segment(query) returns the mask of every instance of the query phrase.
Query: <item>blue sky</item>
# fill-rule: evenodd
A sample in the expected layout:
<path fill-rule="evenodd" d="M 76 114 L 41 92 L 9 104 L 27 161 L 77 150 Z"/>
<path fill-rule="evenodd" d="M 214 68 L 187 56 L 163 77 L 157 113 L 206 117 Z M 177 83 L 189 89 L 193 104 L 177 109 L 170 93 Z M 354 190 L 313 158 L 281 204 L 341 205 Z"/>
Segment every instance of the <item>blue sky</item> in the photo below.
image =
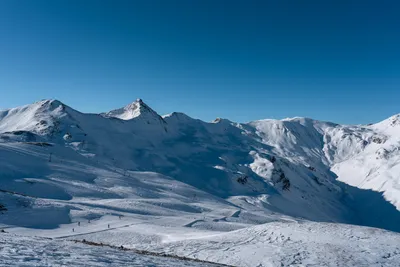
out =
<path fill-rule="evenodd" d="M 343 123 L 364 123 L 375 122 L 400 112 L 400 1 L 307 1 L 268 1 L 170 0 L 118 1 L 76 0 L 42 1 L 2 0 L 0 6 L 0 109 L 31 103 L 44 98 L 55 98 L 83 112 L 102 112 L 125 105 L 140 97 L 160 114 L 181 111 L 191 116 L 207 120 L 222 117 L 241 122 L 265 118 L 279 118 L 303 116 Z"/>

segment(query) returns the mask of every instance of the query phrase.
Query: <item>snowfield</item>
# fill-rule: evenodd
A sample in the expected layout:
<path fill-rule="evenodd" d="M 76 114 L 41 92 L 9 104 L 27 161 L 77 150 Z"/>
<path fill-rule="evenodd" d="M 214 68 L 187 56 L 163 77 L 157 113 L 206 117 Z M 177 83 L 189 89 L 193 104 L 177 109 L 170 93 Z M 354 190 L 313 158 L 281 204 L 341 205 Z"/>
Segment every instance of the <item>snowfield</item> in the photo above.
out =
<path fill-rule="evenodd" d="M 142 238 L 139 242 L 140 234 L 138 229 L 121 228 L 79 236 L 70 236 L 71 241 L 12 235 L 8 234 L 0 234 L 0 266 L 162 266 L 220 266 L 204 262 L 197 262 L 173 258 L 139 254 L 133 251 L 117 249 L 121 243 L 125 244 L 124 249 L 132 248 L 164 254 L 222 263 L 232 266 L 397 266 L 400 260 L 399 235 L 378 229 L 336 224 L 304 222 L 299 223 L 295 222 L 280 223 L 274 222 L 223 233 L 193 233 L 189 230 L 178 232 L 175 237 L 171 238 L 174 234 L 164 236 L 165 240 L 159 242 L 149 241 Z M 83 240 L 100 243 L 106 242 L 117 247 L 111 248 L 77 243 L 73 240 Z M 163 234 L 152 231 L 153 235 L 162 238 Z M 151 224 L 142 229 L 154 228 Z"/>
<path fill-rule="evenodd" d="M 95 246 L 74 241 L 85 241 L 137 250 L 178 256 L 236 266 L 400 266 L 400 148 L 400 116 L 396 115 L 380 123 L 369 125 L 341 125 L 304 118 L 277 120 L 264 120 L 241 124 L 221 118 L 209 123 L 194 119 L 182 113 L 160 116 L 140 99 L 122 108 L 100 114 L 83 114 L 56 100 L 44 100 L 26 106 L 0 111 L 0 228 L 8 233 L 0 233 L 0 265 L 39 266 L 74 265 L 95 266 L 209 266 L 209 263 L 139 254 L 106 246 Z"/>
<path fill-rule="evenodd" d="M 0 265 L 3 266 L 94 266 L 136 266 L 140 267 L 145 266 L 192 266 L 217 267 L 221 265 L 206 263 L 177 259 L 169 257 L 144 255 L 129 251 L 113 248 L 97 246 L 93 246 L 80 243 L 54 240 L 50 240 L 39 238 L 24 237 L 5 234 L 0 234 Z"/>

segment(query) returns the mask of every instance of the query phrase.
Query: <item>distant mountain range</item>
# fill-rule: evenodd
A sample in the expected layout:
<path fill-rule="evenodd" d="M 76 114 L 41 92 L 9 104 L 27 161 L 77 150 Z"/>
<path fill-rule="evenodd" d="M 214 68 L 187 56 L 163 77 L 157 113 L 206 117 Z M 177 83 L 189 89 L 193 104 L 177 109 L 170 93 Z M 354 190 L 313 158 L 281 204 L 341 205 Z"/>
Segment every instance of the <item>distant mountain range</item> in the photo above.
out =
<path fill-rule="evenodd" d="M 245 224 L 256 224 L 289 219 L 341 223 L 377 227 L 400 232 L 400 115 L 396 115 L 376 124 L 366 125 L 343 125 L 306 118 L 295 118 L 279 120 L 266 119 L 245 123 L 238 123 L 219 118 L 212 122 L 205 122 L 177 112 L 162 117 L 140 99 L 124 107 L 99 114 L 84 114 L 56 100 L 43 100 L 29 105 L 0 111 L 0 191 L 0 208 L 10 215 L 0 218 L 0 224 L 37 229 L 52 229 L 80 220 L 100 218 L 108 214 L 135 214 L 142 216 L 184 216 L 194 213 L 202 217 L 184 225 L 191 228 L 200 223 L 203 228 L 208 217 L 213 219 L 207 227 L 230 227 L 237 230 Z M 223 210 L 230 211 L 220 220 L 215 214 Z M 30 214 L 30 220 L 23 219 L 26 212 Z"/>

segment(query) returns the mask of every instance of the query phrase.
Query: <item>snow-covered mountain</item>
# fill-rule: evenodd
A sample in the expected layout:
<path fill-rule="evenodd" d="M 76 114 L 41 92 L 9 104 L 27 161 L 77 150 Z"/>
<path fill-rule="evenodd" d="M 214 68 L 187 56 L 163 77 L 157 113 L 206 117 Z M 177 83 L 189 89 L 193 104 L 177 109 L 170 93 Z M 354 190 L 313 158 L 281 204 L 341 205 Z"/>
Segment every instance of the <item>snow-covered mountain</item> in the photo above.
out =
<path fill-rule="evenodd" d="M 249 123 L 236 123 L 222 118 L 208 123 L 177 112 L 162 117 L 139 99 L 123 108 L 99 114 L 87 114 L 79 112 L 56 100 L 44 100 L 26 106 L 0 111 L 0 210 L 0 223 L 14 233 L 63 238 L 75 235 L 75 229 L 88 240 L 124 245 L 130 243 L 117 233 L 122 226 L 139 237 L 131 246 L 144 245 L 143 249 L 157 247 L 161 250 L 162 244 L 180 241 L 181 246 L 190 247 L 183 240 L 237 230 L 244 232 L 251 225 L 275 222 L 282 225 L 289 221 L 304 222 L 312 221 L 319 222 L 317 229 L 323 229 L 328 222 L 370 226 L 400 232 L 400 116 L 396 115 L 380 123 L 369 125 L 343 125 L 304 118 L 253 121 Z M 92 235 L 110 223 L 116 227 L 101 235 Z M 92 224 L 71 228 L 72 224 L 93 219 Z M 239 265 L 238 261 L 226 262 L 222 254 L 218 262 Z M 150 223 L 157 233 L 140 228 Z M 175 252 L 188 256 L 177 247 Z M 250 267 L 256 262 L 249 261 Z"/>
<path fill-rule="evenodd" d="M 163 122 L 163 118 L 159 115 L 152 109 L 140 99 L 138 99 L 134 102 L 133 102 L 122 108 L 113 110 L 105 113 L 100 113 L 105 117 L 112 118 L 118 118 L 124 120 L 130 120 L 136 118 L 143 120 L 147 120 L 148 124 L 153 121 L 158 121 Z"/>

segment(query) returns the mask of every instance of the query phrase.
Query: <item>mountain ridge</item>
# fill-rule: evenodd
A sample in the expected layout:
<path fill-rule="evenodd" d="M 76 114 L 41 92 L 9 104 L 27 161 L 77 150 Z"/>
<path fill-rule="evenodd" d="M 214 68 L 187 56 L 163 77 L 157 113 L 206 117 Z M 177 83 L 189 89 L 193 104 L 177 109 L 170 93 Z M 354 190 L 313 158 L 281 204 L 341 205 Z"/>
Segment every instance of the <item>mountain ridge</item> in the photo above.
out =
<path fill-rule="evenodd" d="M 88 113 L 81 113 L 57 100 L 52 99 L 39 101 L 29 105 L 2 111 L 0 115 L 0 133 L 8 133 L 18 131 L 25 131 L 37 134 L 42 137 L 36 139 L 50 139 L 59 143 L 72 144 L 76 152 L 82 150 L 98 156 L 106 150 L 113 151 L 115 145 L 109 140 L 124 140 L 129 134 L 135 136 L 136 144 L 126 146 L 122 157 L 129 157 L 130 151 L 137 151 L 137 149 L 154 150 L 171 142 L 183 145 L 188 152 L 190 149 L 186 139 L 195 141 L 195 149 L 202 153 L 211 148 L 201 148 L 202 144 L 207 144 L 218 147 L 222 150 L 229 151 L 235 147 L 244 153 L 252 152 L 252 147 L 257 147 L 255 155 L 262 155 L 266 152 L 267 158 L 276 157 L 289 160 L 290 164 L 310 165 L 321 165 L 320 169 L 327 171 L 331 168 L 336 170 L 341 162 L 354 158 L 378 143 L 383 146 L 388 139 L 394 139 L 395 147 L 397 138 L 386 136 L 385 132 L 389 127 L 396 128 L 397 114 L 381 122 L 369 126 L 343 125 L 300 117 L 288 118 L 281 120 L 266 119 L 245 123 L 237 123 L 224 119 L 217 119 L 213 122 L 206 122 L 192 118 L 185 114 L 175 112 L 162 117 L 140 99 L 120 109 L 98 114 Z M 138 165 L 131 162 L 121 160 L 121 167 L 131 169 Z M 133 117 L 125 116 L 126 110 L 136 112 Z M 385 158 L 389 154 L 385 148 L 376 148 L 383 153 Z M 112 153 L 114 158 L 120 157 L 117 150 Z M 379 191 L 381 188 L 367 188 Z M 380 125 L 384 125 L 386 130 L 382 130 Z M 389 200 L 397 203 L 397 198 Z M 156 153 L 165 154 L 164 150 Z M 246 167 L 249 172 L 251 167 Z M 114 120 L 119 118 L 120 122 Z"/>
<path fill-rule="evenodd" d="M 65 146 L 79 154 L 105 164 L 127 170 L 154 171 L 174 178 L 221 197 L 244 194 L 248 195 L 263 194 L 277 189 L 280 196 L 287 198 L 301 206 L 313 201 L 318 195 L 341 206 L 337 199 L 342 191 L 336 180 L 358 187 L 384 193 L 385 198 L 399 209 L 400 178 L 393 173 L 400 165 L 399 138 L 395 135 L 391 136 L 393 129 L 388 132 L 388 127 L 397 128 L 396 115 L 377 124 L 366 126 L 353 125 L 349 126 L 299 117 L 276 120 L 269 119 L 255 121 L 248 123 L 237 123 L 224 119 L 217 119 L 213 122 L 205 122 L 177 112 L 161 117 L 140 99 L 122 108 L 106 113 L 95 114 L 79 112 L 57 100 L 44 100 L 21 107 L 0 112 L 0 139 L 4 142 L 42 142 L 46 141 L 61 146 Z M 389 161 L 392 167 L 385 169 L 385 175 L 380 174 L 377 164 L 382 164 L 383 160 Z M 349 164 L 358 165 L 363 174 L 355 176 Z M 124 117 L 126 110 L 136 112 L 133 117 Z M 363 163 L 367 157 L 369 164 L 360 166 L 360 159 Z M 284 193 L 294 189 L 296 193 Z M 321 193 L 326 190 L 335 193 Z M 338 212 L 333 209 L 326 212 Z"/>

